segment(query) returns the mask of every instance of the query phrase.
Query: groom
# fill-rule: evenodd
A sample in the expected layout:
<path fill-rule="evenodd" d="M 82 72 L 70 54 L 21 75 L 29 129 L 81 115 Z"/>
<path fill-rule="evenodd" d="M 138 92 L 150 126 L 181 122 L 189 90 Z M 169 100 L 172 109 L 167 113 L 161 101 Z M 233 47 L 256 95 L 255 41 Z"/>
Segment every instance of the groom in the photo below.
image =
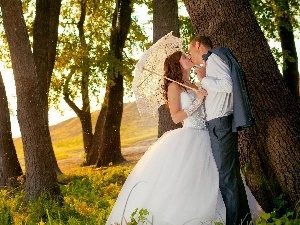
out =
<path fill-rule="evenodd" d="M 190 58 L 193 63 L 198 66 L 195 72 L 201 84 L 202 88 L 206 89 L 208 93 L 205 100 L 205 106 L 207 126 L 210 134 L 212 150 L 219 172 L 219 183 L 220 189 L 226 208 L 226 225 L 248 224 L 251 220 L 251 216 L 248 204 L 244 185 L 241 177 L 240 170 L 238 147 L 238 131 L 250 127 L 254 125 L 253 113 L 247 90 L 243 71 L 236 59 L 229 49 L 221 47 L 214 49 L 210 38 L 203 36 L 196 36 L 190 44 L 189 49 Z"/>

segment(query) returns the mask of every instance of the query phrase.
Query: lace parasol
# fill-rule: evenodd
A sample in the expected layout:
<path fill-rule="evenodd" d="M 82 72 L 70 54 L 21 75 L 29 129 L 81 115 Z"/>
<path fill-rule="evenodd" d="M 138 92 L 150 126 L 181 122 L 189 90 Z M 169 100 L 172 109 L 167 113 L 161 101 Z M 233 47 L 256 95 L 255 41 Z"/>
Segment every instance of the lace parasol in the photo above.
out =
<path fill-rule="evenodd" d="M 133 91 L 136 98 L 136 102 L 140 115 L 146 114 L 156 116 L 160 106 L 166 103 L 166 102 L 163 96 L 163 91 L 162 87 L 164 78 L 169 79 L 163 76 L 164 72 L 164 62 L 167 57 L 173 53 L 177 51 L 182 51 L 182 45 L 183 39 L 173 36 L 171 32 L 161 38 L 155 43 L 146 51 L 143 54 L 138 62 L 135 67 L 133 83 Z"/>

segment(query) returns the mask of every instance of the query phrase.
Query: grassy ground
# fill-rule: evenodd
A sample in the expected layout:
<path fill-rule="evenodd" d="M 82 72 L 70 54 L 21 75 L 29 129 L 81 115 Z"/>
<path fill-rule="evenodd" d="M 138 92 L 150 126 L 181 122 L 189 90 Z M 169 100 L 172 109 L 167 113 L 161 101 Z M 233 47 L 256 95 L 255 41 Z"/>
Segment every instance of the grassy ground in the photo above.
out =
<path fill-rule="evenodd" d="M 18 189 L 2 189 L 0 192 L 0 225 L 40 225 L 44 224 L 51 225 L 104 225 L 126 178 L 134 166 L 134 163 L 119 165 L 113 165 L 107 168 L 96 169 L 92 167 L 72 167 L 69 175 L 63 177 L 65 184 L 61 184 L 60 187 L 63 194 L 63 204 L 48 199 L 46 195 L 26 205 L 24 203 L 24 182 Z M 278 209 L 270 213 L 263 213 L 256 221 L 256 225 L 300 225 L 300 218 L 299 209 L 292 211 L 286 211 L 280 214 Z M 142 220 L 146 210 L 136 211 L 136 216 Z M 126 225 L 137 225 L 139 219 L 133 220 Z M 150 223 L 138 223 L 140 224 L 148 224 Z"/>
<path fill-rule="evenodd" d="M 59 164 L 64 172 L 69 173 L 68 171 L 63 169 L 66 167 L 72 166 L 71 160 L 77 166 L 82 163 L 84 156 L 81 127 L 80 122 L 78 118 L 72 118 L 50 127 L 51 138 L 55 154 Z M 134 102 L 124 104 L 123 114 L 121 126 L 121 147 L 126 150 L 129 147 L 142 145 L 157 138 L 157 126 L 158 118 L 147 116 L 140 117 L 135 102 Z M 21 138 L 16 138 L 14 140 L 19 160 L 23 169 L 25 169 L 24 162 L 24 158 L 22 142 Z M 92 112 L 92 123 L 95 124 L 100 111 Z"/>
<path fill-rule="evenodd" d="M 65 184 L 59 184 L 63 195 L 63 204 L 48 199 L 46 195 L 26 205 L 24 204 L 25 190 L 25 185 L 24 180 L 20 180 L 20 188 L 0 189 L 0 225 L 40 225 L 44 224 L 51 225 L 104 225 L 124 182 L 138 159 L 141 157 L 148 147 L 156 140 L 157 134 L 157 119 L 150 117 L 140 118 L 136 109 L 135 103 L 130 103 L 124 106 L 124 113 L 122 121 L 121 133 L 122 153 L 129 163 L 118 165 L 113 165 L 107 168 L 82 167 L 83 157 L 83 150 L 81 132 L 81 128 L 78 118 L 73 118 L 51 127 L 51 134 L 54 150 L 60 167 L 64 175 L 58 178 Z M 279 201 L 281 206 L 272 213 L 263 213 L 256 222 L 257 225 L 267 225 L 271 224 L 278 225 L 284 224 L 295 225 L 300 225 L 300 214 L 299 209 L 286 211 L 282 210 L 285 202 Z M 17 149 L 17 153 L 22 166 L 24 170 L 24 160 L 21 139 L 19 138 L 14 140 Z M 143 220 L 144 211 L 140 211 L 135 214 Z M 133 225 L 138 224 L 138 221 L 133 220 L 127 225 Z M 93 114 L 94 125 L 99 112 Z"/>

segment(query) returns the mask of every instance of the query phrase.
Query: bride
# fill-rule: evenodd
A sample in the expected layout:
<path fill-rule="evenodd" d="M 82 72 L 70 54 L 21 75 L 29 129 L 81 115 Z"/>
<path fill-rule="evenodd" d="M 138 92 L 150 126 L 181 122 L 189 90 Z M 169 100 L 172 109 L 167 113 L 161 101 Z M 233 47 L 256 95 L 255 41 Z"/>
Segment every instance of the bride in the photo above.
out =
<path fill-rule="evenodd" d="M 107 221 L 105 225 L 118 224 L 127 224 L 131 219 L 131 214 L 137 209 L 146 209 L 149 213 L 147 221 L 142 224 L 165 225 L 182 225 L 211 224 L 218 222 L 225 224 L 226 219 L 225 207 L 219 189 L 219 184 L 218 171 L 212 153 L 208 131 L 205 126 L 204 113 L 202 103 L 207 93 L 204 89 L 200 89 L 189 80 L 190 76 L 190 71 L 193 66 L 193 64 L 185 54 L 180 51 L 177 51 L 165 59 L 164 68 L 164 76 L 176 81 L 172 82 L 165 79 L 164 91 L 172 118 L 175 123 L 183 122 L 183 127 L 178 129 L 167 132 L 150 147 L 134 168 L 126 180 Z M 189 90 L 176 82 L 181 83 L 191 88 Z M 251 194 L 250 198 L 255 198 Z M 254 199 L 253 204 L 257 204 Z"/>

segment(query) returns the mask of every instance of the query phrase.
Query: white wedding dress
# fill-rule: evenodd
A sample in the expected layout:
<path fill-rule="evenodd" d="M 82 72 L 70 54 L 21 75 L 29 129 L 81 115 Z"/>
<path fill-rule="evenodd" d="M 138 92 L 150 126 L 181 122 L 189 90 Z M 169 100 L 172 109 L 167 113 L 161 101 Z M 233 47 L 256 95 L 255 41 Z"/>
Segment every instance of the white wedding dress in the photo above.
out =
<path fill-rule="evenodd" d="M 178 129 L 167 132 L 150 147 L 136 165 L 125 182 L 108 219 L 105 225 L 118 224 L 125 224 L 130 221 L 131 214 L 136 208 L 141 209 L 147 209 L 150 215 L 147 216 L 148 222 L 142 224 L 163 225 L 182 225 L 213 224 L 212 221 L 226 223 L 225 208 L 219 189 L 219 184 L 218 171 L 212 153 L 209 135 L 205 125 L 203 108 L 199 107 L 192 115 L 184 120 L 183 127 Z M 181 93 L 181 108 L 187 108 L 195 97 L 194 91 L 186 91 Z"/>

